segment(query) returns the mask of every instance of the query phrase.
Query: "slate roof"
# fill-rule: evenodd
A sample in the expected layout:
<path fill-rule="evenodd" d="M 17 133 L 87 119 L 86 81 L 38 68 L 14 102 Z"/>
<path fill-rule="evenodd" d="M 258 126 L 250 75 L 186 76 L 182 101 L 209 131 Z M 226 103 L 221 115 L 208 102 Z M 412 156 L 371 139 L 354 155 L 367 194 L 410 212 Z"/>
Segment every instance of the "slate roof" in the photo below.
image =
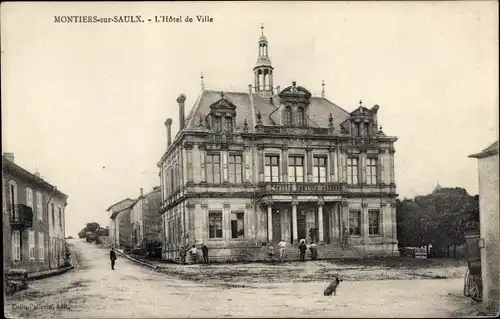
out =
<path fill-rule="evenodd" d="M 256 93 L 242 92 L 229 92 L 223 91 L 225 99 L 237 106 L 236 110 L 235 127 L 236 131 L 243 130 L 244 121 L 247 120 L 249 131 L 253 131 L 257 123 L 257 115 L 260 111 L 261 117 L 262 125 L 279 125 L 281 113 L 280 109 L 284 105 L 274 105 L 270 98 L 265 98 Z M 315 127 L 328 127 L 329 123 L 329 114 L 332 113 L 334 125 L 335 129 L 339 129 L 340 124 L 349 118 L 349 113 L 337 105 L 324 98 L 318 97 L 311 97 L 309 107 L 309 125 Z M 211 90 L 207 89 L 202 91 L 186 119 L 186 125 L 185 129 L 191 130 L 204 129 L 199 127 L 200 121 L 200 117 L 204 119 L 210 113 L 210 105 L 221 99 L 221 91 Z M 278 96 L 273 96 L 274 101 L 278 100 Z"/>
<path fill-rule="evenodd" d="M 493 155 L 498 154 L 499 143 L 498 139 L 497 141 L 493 143 L 489 146 L 483 150 L 479 153 L 473 154 L 468 156 L 468 157 L 473 158 L 481 158 Z"/>

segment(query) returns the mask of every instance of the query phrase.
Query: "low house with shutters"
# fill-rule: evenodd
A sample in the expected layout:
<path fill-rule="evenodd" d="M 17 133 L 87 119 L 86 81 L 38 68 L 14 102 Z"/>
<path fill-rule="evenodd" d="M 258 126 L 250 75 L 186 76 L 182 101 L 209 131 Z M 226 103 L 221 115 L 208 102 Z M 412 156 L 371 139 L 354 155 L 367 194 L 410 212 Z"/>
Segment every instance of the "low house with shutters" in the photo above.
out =
<path fill-rule="evenodd" d="M 267 37 L 262 33 L 257 43 L 258 51 L 257 61 L 252 70 L 255 84 L 250 84 L 247 91 L 223 91 L 206 88 L 202 77 L 201 90 L 189 113 L 185 116 L 186 96 L 182 94 L 177 98 L 180 129 L 172 139 L 172 119 L 166 119 L 167 136 L 166 151 L 157 164 L 160 171 L 164 241 L 163 258 L 177 260 L 182 246 L 207 244 L 212 260 L 253 260 L 262 258 L 261 247 L 284 240 L 290 244 L 287 258 L 298 259 L 297 243 L 302 239 L 318 242 L 320 257 L 362 256 L 367 254 L 384 255 L 399 255 L 396 234 L 396 188 L 394 158 L 396 137 L 385 134 L 378 123 L 379 106 L 366 107 L 360 102 L 350 112 L 327 99 L 323 85 L 321 95 L 314 95 L 295 81 L 283 89 L 273 84 L 274 69 L 269 56 Z"/>
<path fill-rule="evenodd" d="M 15 163 L 14 153 L 4 153 L 2 157 L 3 246 L 4 260 L 5 269 L 24 269 L 30 272 L 37 272 L 55 269 L 65 266 L 66 259 L 65 232 L 65 212 L 68 196 L 42 178 L 39 173 L 31 173 Z"/>

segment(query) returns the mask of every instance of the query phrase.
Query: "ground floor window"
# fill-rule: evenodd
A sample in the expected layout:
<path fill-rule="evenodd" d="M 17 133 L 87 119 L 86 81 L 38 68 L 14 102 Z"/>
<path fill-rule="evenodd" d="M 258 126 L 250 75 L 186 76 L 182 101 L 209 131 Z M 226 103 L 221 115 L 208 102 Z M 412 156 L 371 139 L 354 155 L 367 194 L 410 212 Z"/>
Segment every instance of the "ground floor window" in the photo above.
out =
<path fill-rule="evenodd" d="M 38 250 L 39 260 L 44 260 L 45 251 L 44 250 L 44 233 L 40 232 L 38 234 Z"/>
<path fill-rule="evenodd" d="M 213 211 L 209 212 L 209 238 L 213 239 L 218 238 L 222 238 L 223 233 L 222 230 L 222 212 L 218 211 Z"/>
<path fill-rule="evenodd" d="M 244 213 L 242 212 L 231 212 L 231 230 L 232 238 L 243 238 L 244 236 Z"/>
<path fill-rule="evenodd" d="M 380 212 L 378 209 L 368 210 L 369 222 L 369 235 L 379 235 L 380 233 Z"/>
<path fill-rule="evenodd" d="M 15 261 L 20 261 L 21 259 L 21 255 L 20 236 L 20 231 L 16 230 L 12 232 L 12 260 Z"/>
<path fill-rule="evenodd" d="M 29 250 L 28 251 L 29 255 L 29 259 L 30 261 L 34 261 L 35 259 L 35 232 L 33 231 L 29 231 L 28 234 L 28 246 Z"/>
<path fill-rule="evenodd" d="M 352 210 L 353 211 L 349 211 L 349 234 L 357 236 L 361 235 L 361 213 L 360 211 Z"/>

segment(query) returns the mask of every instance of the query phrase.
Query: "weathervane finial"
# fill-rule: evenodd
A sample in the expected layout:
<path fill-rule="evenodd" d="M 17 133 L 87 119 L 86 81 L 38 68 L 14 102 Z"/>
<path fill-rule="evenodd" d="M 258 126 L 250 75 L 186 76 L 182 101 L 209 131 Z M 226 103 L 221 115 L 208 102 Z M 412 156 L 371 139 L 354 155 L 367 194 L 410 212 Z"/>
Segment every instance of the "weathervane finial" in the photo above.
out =
<path fill-rule="evenodd" d="M 363 103 L 361 99 L 359 101 L 359 105 L 362 106 L 362 102 Z"/>
<path fill-rule="evenodd" d="M 204 89 L 205 87 L 204 83 L 204 79 L 203 72 L 201 72 L 201 77 L 200 75 L 201 83 L 201 88 Z"/>
<path fill-rule="evenodd" d="M 264 27 L 263 23 L 261 23 L 261 32 L 263 36 L 263 31 Z"/>
<path fill-rule="evenodd" d="M 325 96 L 325 84 L 323 79 L 322 83 L 322 87 L 321 96 L 323 99 Z"/>

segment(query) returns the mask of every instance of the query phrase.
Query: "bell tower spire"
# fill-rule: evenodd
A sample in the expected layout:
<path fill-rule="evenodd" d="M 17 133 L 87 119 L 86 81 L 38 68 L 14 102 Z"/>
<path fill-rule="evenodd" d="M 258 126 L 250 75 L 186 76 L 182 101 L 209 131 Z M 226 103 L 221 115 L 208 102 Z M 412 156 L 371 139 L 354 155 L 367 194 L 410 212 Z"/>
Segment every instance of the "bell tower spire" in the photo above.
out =
<path fill-rule="evenodd" d="M 258 54 L 258 58 L 255 67 L 253 68 L 255 81 L 255 92 L 265 97 L 272 96 L 273 92 L 273 68 L 270 59 L 268 55 L 268 42 L 263 30 L 265 25 L 261 24 L 261 35 L 258 41 L 258 45 L 259 49 Z"/>

